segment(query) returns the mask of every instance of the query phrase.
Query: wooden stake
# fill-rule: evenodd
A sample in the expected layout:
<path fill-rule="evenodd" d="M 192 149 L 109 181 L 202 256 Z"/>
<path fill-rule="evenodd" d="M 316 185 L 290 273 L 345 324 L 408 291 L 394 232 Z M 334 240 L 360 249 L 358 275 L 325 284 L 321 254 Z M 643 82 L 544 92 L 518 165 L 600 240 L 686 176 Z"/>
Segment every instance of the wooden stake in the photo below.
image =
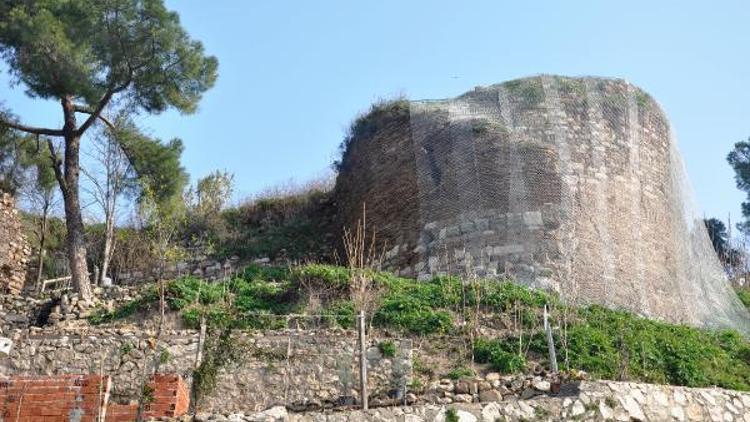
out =
<path fill-rule="evenodd" d="M 360 310 L 358 317 L 358 327 L 359 341 L 360 357 L 359 361 L 360 369 L 360 397 L 363 411 L 368 409 L 367 375 L 366 337 L 365 328 L 365 312 Z"/>
<path fill-rule="evenodd" d="M 548 344 L 549 356 L 550 363 L 552 372 L 556 374 L 558 372 L 558 368 L 554 343 L 551 327 L 549 321 L 548 307 L 545 304 L 544 311 L 544 327 Z"/>

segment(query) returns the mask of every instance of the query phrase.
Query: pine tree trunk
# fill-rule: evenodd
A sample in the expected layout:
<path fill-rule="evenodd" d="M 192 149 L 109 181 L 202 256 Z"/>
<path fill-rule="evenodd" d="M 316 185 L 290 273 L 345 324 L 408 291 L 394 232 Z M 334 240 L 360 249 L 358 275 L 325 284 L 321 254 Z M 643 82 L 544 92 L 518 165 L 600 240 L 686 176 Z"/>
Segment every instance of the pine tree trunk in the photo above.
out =
<path fill-rule="evenodd" d="M 80 162 L 79 158 L 80 148 L 80 136 L 76 130 L 75 113 L 72 98 L 68 97 L 61 100 L 65 118 L 65 149 L 63 166 L 64 170 L 64 180 L 63 195 L 67 233 L 66 242 L 68 259 L 72 280 L 72 284 L 78 292 L 81 299 L 88 302 L 92 299 L 92 293 L 88 275 L 84 229 L 80 204 L 79 184 Z"/>

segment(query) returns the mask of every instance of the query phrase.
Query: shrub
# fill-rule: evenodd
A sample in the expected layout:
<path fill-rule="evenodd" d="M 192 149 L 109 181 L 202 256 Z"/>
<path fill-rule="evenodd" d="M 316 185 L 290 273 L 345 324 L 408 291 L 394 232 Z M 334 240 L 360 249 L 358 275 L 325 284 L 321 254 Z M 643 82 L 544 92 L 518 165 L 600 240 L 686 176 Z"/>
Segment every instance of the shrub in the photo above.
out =
<path fill-rule="evenodd" d="M 744 289 L 737 289 L 737 294 L 740 300 L 744 306 L 750 310 L 750 290 Z"/>
<path fill-rule="evenodd" d="M 456 380 L 464 378 L 472 377 L 476 375 L 474 370 L 470 368 L 464 367 L 457 367 L 454 368 L 446 374 L 446 377 L 450 379 Z"/>
<path fill-rule="evenodd" d="M 339 301 L 332 304 L 325 308 L 324 313 L 325 317 L 324 318 L 330 326 L 337 326 L 350 329 L 355 327 L 356 316 L 353 302 L 349 300 L 342 301 Z"/>
<path fill-rule="evenodd" d="M 376 312 L 374 318 L 375 325 L 399 328 L 414 334 L 423 335 L 442 333 L 447 332 L 453 325 L 451 315 L 446 311 L 436 310 L 428 304 L 418 298 L 402 295 L 397 296 L 392 295 L 383 300 L 382 306 Z"/>
<path fill-rule="evenodd" d="M 145 289 L 139 297 L 128 302 L 113 310 L 99 309 L 94 311 L 87 319 L 93 325 L 98 325 L 111 322 L 129 317 L 139 311 L 148 311 L 154 303 L 158 301 L 158 292 L 153 286 Z"/>
<path fill-rule="evenodd" d="M 526 368 L 526 360 L 524 356 L 519 354 L 518 350 L 514 350 L 518 343 L 511 340 L 489 340 L 480 338 L 475 341 L 474 348 L 474 353 L 476 361 L 480 363 L 489 363 L 493 369 L 503 373 L 514 373 L 522 371 Z"/>
<path fill-rule="evenodd" d="M 459 422 L 460 420 L 458 413 L 456 409 L 451 407 L 446 409 L 445 417 L 445 421 L 448 422 Z"/>
<path fill-rule="evenodd" d="M 378 348 L 383 357 L 388 358 L 392 358 L 396 356 L 396 350 L 397 352 L 396 346 L 393 341 L 383 341 L 378 344 Z"/>

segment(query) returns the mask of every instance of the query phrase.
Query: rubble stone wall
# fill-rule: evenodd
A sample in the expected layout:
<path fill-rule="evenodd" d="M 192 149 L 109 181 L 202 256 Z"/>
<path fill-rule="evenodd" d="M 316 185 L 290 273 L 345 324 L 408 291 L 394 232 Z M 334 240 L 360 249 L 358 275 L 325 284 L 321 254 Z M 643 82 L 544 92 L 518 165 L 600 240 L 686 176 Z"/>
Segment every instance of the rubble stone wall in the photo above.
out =
<path fill-rule="evenodd" d="M 289 331 L 238 335 L 241 360 L 225 368 L 220 374 L 217 385 L 199 404 L 203 411 L 261 410 L 278 403 L 301 409 L 345 404 L 357 397 L 358 373 L 355 333 L 347 331 L 301 332 Z M 104 373 L 112 378 L 112 394 L 114 401 L 125 402 L 137 398 L 145 365 L 151 365 L 155 356 L 151 346 L 155 333 L 122 329 L 54 330 L 18 330 L 12 335 L 14 344 L 9 357 L 1 361 L 0 372 L 7 375 L 29 374 L 40 375 Z M 395 357 L 384 357 L 379 349 L 377 340 L 372 340 L 367 351 L 369 388 L 373 394 L 383 394 L 406 383 L 411 375 L 411 341 L 394 341 L 397 351 Z M 196 331 L 168 331 L 157 349 L 164 363 L 160 365 L 160 372 L 178 374 L 189 380 L 195 364 L 198 336 Z"/>
<path fill-rule="evenodd" d="M 454 412 L 460 422 L 539 421 L 564 421 L 575 420 L 598 421 L 746 421 L 750 420 L 750 393 L 716 389 L 702 389 L 621 382 L 597 381 L 593 382 L 581 382 L 569 391 L 554 395 L 542 395 L 524 399 L 515 398 L 485 401 L 481 403 L 430 404 L 414 406 L 377 408 L 366 411 L 356 410 L 326 413 L 320 412 L 296 414 L 277 408 L 260 415 L 235 415 L 234 420 L 254 421 L 325 422 L 360 422 L 393 421 L 416 422 L 446 422 L 448 411 Z"/>
<path fill-rule="evenodd" d="M 27 265 L 30 252 L 26 239 L 22 232 L 21 223 L 13 196 L 4 192 L 0 192 L 0 292 L 18 294 L 24 287 Z"/>

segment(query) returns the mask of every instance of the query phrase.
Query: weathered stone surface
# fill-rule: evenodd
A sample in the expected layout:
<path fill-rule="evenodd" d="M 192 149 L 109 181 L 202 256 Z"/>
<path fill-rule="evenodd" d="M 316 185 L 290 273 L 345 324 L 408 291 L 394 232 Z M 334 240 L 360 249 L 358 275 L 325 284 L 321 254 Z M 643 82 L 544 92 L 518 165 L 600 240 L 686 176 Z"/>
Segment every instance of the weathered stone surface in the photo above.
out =
<path fill-rule="evenodd" d="M 503 397 L 499 391 L 495 390 L 487 390 L 479 392 L 479 398 L 481 402 L 497 402 L 502 401 Z"/>
<path fill-rule="evenodd" d="M 242 347 L 244 360 L 221 370 L 216 388 L 208 394 L 201 403 L 201 411 L 225 411 L 234 413 L 258 410 L 277 404 L 295 406 L 299 409 L 324 408 L 350 404 L 358 395 L 354 388 L 359 384 L 354 348 L 357 333 L 334 329 L 324 333 L 300 333 L 289 330 L 238 334 L 237 347 Z M 113 397 L 127 401 L 137 398 L 144 366 L 154 358 L 152 347 L 155 331 L 126 331 L 120 328 L 64 330 L 51 328 L 40 331 L 20 330 L 10 332 L 15 343 L 8 358 L 0 362 L 0 372 L 7 374 L 97 373 L 101 370 L 113 378 Z M 411 340 L 392 339 L 397 349 L 395 358 L 377 357 L 368 361 L 368 385 L 372 391 L 381 391 L 385 400 L 394 386 L 407 385 L 411 377 Z M 160 365 L 160 372 L 179 374 L 189 380 L 195 362 L 198 333 L 192 330 L 165 331 L 157 349 L 166 360 Z M 468 402 L 473 401 L 473 396 L 466 394 L 460 398 Z M 373 348 L 377 349 L 378 339 L 372 338 Z"/>
<path fill-rule="evenodd" d="M 21 222 L 15 204 L 15 199 L 10 194 L 0 191 L 0 292 L 17 294 L 23 289 L 30 252 L 26 239 L 22 231 Z"/>
<path fill-rule="evenodd" d="M 725 326 L 748 332 L 750 316 L 730 289 L 698 215 L 687 215 L 685 203 L 690 201 L 679 156 L 665 114 L 645 92 L 623 80 L 588 77 L 574 78 L 544 75 L 483 87 L 446 100 L 400 101 L 363 117 L 368 129 L 348 139 L 335 189 L 341 227 L 353 227 L 361 216 L 361 205 L 366 202 L 368 223 L 378 229 L 378 240 L 390 250 L 384 266 L 422 280 L 441 273 L 472 271 L 482 278 L 510 274 L 520 283 L 555 290 L 567 298 L 626 309 L 652 317 L 695 325 Z"/>

